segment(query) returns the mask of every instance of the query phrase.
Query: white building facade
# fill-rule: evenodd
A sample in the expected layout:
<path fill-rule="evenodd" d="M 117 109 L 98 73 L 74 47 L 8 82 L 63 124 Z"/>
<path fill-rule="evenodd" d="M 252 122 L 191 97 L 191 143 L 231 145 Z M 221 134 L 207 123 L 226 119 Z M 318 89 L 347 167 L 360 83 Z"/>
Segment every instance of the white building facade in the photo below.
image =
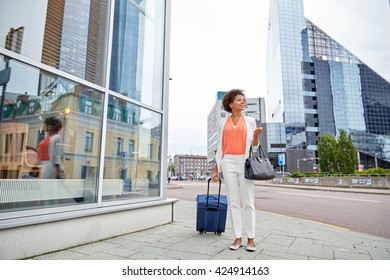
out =
<path fill-rule="evenodd" d="M 207 174 L 207 157 L 202 155 L 182 154 L 178 154 L 174 156 L 174 161 L 175 171 L 176 175 L 180 176 L 186 179 L 197 179 L 204 178 Z"/>

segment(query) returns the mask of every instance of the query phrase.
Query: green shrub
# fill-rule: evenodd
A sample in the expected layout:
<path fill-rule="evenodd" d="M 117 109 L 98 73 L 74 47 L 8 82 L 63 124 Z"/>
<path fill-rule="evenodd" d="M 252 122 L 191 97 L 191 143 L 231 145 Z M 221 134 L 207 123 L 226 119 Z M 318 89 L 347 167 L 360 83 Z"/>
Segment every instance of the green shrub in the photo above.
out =
<path fill-rule="evenodd" d="M 383 175 L 390 174 L 390 170 L 382 168 L 372 168 L 365 170 L 361 172 L 358 172 L 358 174 L 369 175 Z"/>
<path fill-rule="evenodd" d="M 291 174 L 290 177 L 295 178 L 299 178 L 304 177 L 304 174 L 301 172 L 295 172 Z"/>

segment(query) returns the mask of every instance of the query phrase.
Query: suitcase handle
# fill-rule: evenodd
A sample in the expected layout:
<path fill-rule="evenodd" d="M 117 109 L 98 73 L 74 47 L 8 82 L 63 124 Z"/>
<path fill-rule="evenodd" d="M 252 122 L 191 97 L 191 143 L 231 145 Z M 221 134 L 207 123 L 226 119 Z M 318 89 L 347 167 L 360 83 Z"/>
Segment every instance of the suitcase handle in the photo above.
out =
<path fill-rule="evenodd" d="M 207 192 L 206 201 L 206 209 L 208 208 L 209 194 L 209 192 L 211 179 L 210 177 L 208 180 Z M 218 195 L 217 208 L 219 208 L 220 198 L 221 188 L 221 184 L 222 182 L 220 178 L 219 180 L 219 188 Z"/>

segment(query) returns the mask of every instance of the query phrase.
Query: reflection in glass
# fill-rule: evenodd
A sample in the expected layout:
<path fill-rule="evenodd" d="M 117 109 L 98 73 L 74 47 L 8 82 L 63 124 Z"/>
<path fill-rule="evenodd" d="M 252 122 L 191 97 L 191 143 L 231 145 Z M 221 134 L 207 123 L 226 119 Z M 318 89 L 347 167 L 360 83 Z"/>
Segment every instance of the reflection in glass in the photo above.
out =
<path fill-rule="evenodd" d="M 90 1 L 74 0 L 45 0 L 41 1 L 19 0 L 1 0 L 0 17 L 0 46 L 27 57 L 91 82 L 101 85 L 105 83 L 104 75 L 106 66 L 109 7 L 109 0 Z"/>
<path fill-rule="evenodd" d="M 138 0 L 134 1 L 118 0 L 115 3 L 114 31 L 113 32 L 110 83 L 110 89 L 121 94 L 149 105 L 161 109 L 162 103 L 162 98 L 160 91 L 162 84 L 163 59 L 164 1 L 159 0 L 147 1 Z"/>
<path fill-rule="evenodd" d="M 70 205 L 72 209 L 101 207 L 100 202 L 109 201 L 160 196 L 162 95 L 164 40 L 164 26 L 165 0 L 159 0 L 52 0 L 0 0 L 0 70 L 7 75 L 0 75 L 1 86 L 0 121 L 0 215 L 15 215 L 11 212 L 44 208 Z M 43 123 L 50 118 L 61 120 L 62 128 L 57 132 L 61 139 L 56 145 L 61 147 L 58 166 L 62 167 L 54 179 L 43 179 L 41 156 L 39 152 L 39 143 L 47 137 L 49 131 Z M 126 101 L 110 97 L 109 104 L 103 104 L 104 93 L 99 90 L 109 84 L 109 89 L 121 94 Z M 112 32 L 109 37 L 109 20 L 111 4 L 115 7 Z M 106 129 L 106 147 L 101 146 L 102 128 Z M 112 47 L 112 57 L 108 58 L 107 50 L 110 43 Z M 30 215 L 31 211 L 19 212 L 21 216 Z M 104 170 L 101 161 L 103 150 L 105 158 Z M 98 181 L 101 170 L 103 175 L 103 182 Z M 47 140 L 46 146 L 50 146 L 51 140 Z M 112 73 L 105 73 L 110 67 Z M 108 74 L 111 80 L 106 84 Z M 102 186 L 100 194 L 98 186 Z"/>
<path fill-rule="evenodd" d="M 102 123 L 102 93 L 58 76 L 50 75 L 40 70 L 10 59 L 11 77 L 2 96 L 0 106 L 1 117 L 0 128 L 0 211 L 13 211 L 17 209 L 23 209 L 75 204 L 90 202 L 95 202 L 100 150 L 100 139 Z M 58 148 L 62 157 L 58 156 L 57 162 L 62 168 L 62 173 L 50 178 L 43 175 L 43 162 L 54 158 L 54 148 Z M 46 138 L 51 130 L 47 127 L 54 123 L 46 123 L 51 119 L 61 121 L 62 126 L 58 133 L 58 140 L 54 146 L 52 141 L 54 137 Z M 52 147 L 46 154 L 46 158 L 39 154 L 39 146 L 43 139 L 47 139 L 47 145 Z"/>
<path fill-rule="evenodd" d="M 160 192 L 160 176 L 161 172 L 160 168 L 161 160 L 161 114 L 156 113 L 127 102 L 123 100 L 110 95 L 108 107 L 105 155 L 105 160 L 103 194 L 103 200 L 108 201 L 116 199 L 126 199 L 130 197 L 135 198 L 153 196 L 159 196 Z"/>

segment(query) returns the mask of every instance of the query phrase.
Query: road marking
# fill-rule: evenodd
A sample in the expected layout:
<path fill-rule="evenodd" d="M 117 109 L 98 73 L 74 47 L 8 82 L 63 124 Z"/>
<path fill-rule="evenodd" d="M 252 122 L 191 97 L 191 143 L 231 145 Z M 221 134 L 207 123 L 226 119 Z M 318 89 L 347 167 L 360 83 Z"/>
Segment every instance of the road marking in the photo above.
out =
<path fill-rule="evenodd" d="M 312 220 L 308 220 L 314 223 L 316 223 L 324 225 L 335 228 L 342 230 L 348 230 L 350 229 L 346 228 L 330 224 L 322 222 Z"/>
<path fill-rule="evenodd" d="M 290 195 L 297 195 L 304 196 L 317 197 L 328 198 L 332 199 L 349 200 L 365 202 L 380 203 L 380 201 L 370 200 L 360 199 L 346 198 L 338 197 L 322 196 L 318 195 L 302 194 L 295 193 L 281 192 L 276 192 L 278 193 Z"/>

